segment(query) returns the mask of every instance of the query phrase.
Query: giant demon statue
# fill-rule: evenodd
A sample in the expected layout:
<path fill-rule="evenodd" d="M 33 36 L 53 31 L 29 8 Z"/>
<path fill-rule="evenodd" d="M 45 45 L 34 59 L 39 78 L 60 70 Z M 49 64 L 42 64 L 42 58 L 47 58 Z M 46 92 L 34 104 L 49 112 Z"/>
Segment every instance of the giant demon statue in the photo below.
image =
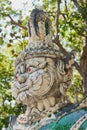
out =
<path fill-rule="evenodd" d="M 53 112 L 58 109 L 58 107 L 65 103 L 67 98 L 66 93 L 68 88 L 70 87 L 72 75 L 72 67 L 74 60 L 74 54 L 73 50 L 66 58 L 65 56 L 60 50 L 57 45 L 52 42 L 51 26 L 51 22 L 49 18 L 46 13 L 45 14 L 42 10 L 36 9 L 34 9 L 31 14 L 30 17 L 28 26 L 29 28 L 29 44 L 27 48 L 23 51 L 21 53 L 17 58 L 15 64 L 16 67 L 14 80 L 12 90 L 12 94 L 14 98 L 18 101 L 16 102 L 26 105 L 26 112 L 23 114 L 18 116 L 17 121 L 21 124 L 32 123 L 36 122 L 44 117 L 48 114 Z"/>

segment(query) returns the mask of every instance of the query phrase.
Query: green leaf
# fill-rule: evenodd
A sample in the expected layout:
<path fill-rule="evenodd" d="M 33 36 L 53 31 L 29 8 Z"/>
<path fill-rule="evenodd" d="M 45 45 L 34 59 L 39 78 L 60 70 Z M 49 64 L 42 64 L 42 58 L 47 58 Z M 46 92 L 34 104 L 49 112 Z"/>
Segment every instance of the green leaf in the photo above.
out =
<path fill-rule="evenodd" d="M 4 44 L 2 43 L 4 42 L 2 37 L 0 37 L 0 45 Z"/>

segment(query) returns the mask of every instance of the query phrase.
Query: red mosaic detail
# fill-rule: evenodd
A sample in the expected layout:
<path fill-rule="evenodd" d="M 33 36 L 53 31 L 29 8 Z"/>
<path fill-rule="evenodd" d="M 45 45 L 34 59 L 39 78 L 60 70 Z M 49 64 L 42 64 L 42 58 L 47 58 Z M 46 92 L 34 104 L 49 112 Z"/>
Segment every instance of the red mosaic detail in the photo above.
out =
<path fill-rule="evenodd" d="M 18 78 L 18 76 L 15 76 L 16 81 Z"/>
<path fill-rule="evenodd" d="M 31 68 L 28 68 L 28 72 L 31 72 Z"/>

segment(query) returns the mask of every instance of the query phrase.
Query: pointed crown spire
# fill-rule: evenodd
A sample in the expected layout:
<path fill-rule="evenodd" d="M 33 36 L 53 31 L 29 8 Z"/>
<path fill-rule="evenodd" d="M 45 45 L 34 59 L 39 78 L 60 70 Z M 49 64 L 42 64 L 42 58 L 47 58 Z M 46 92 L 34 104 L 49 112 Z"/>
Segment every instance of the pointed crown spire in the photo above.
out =
<path fill-rule="evenodd" d="M 29 31 L 29 35 L 31 42 L 38 41 L 42 41 L 42 42 L 46 41 L 46 43 L 51 41 L 52 40 L 51 29 L 51 22 L 48 16 L 43 10 L 35 9 L 31 12 L 30 18 L 28 24 Z"/>

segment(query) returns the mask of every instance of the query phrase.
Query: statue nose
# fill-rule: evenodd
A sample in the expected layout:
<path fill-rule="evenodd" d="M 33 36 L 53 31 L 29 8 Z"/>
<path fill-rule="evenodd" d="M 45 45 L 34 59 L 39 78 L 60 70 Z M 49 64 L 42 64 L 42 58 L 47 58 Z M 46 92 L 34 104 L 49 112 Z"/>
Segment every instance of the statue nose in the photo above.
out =
<path fill-rule="evenodd" d="M 22 77 L 21 75 L 18 79 L 19 83 L 22 84 L 20 83 L 25 83 L 27 78 L 23 75 Z"/>

